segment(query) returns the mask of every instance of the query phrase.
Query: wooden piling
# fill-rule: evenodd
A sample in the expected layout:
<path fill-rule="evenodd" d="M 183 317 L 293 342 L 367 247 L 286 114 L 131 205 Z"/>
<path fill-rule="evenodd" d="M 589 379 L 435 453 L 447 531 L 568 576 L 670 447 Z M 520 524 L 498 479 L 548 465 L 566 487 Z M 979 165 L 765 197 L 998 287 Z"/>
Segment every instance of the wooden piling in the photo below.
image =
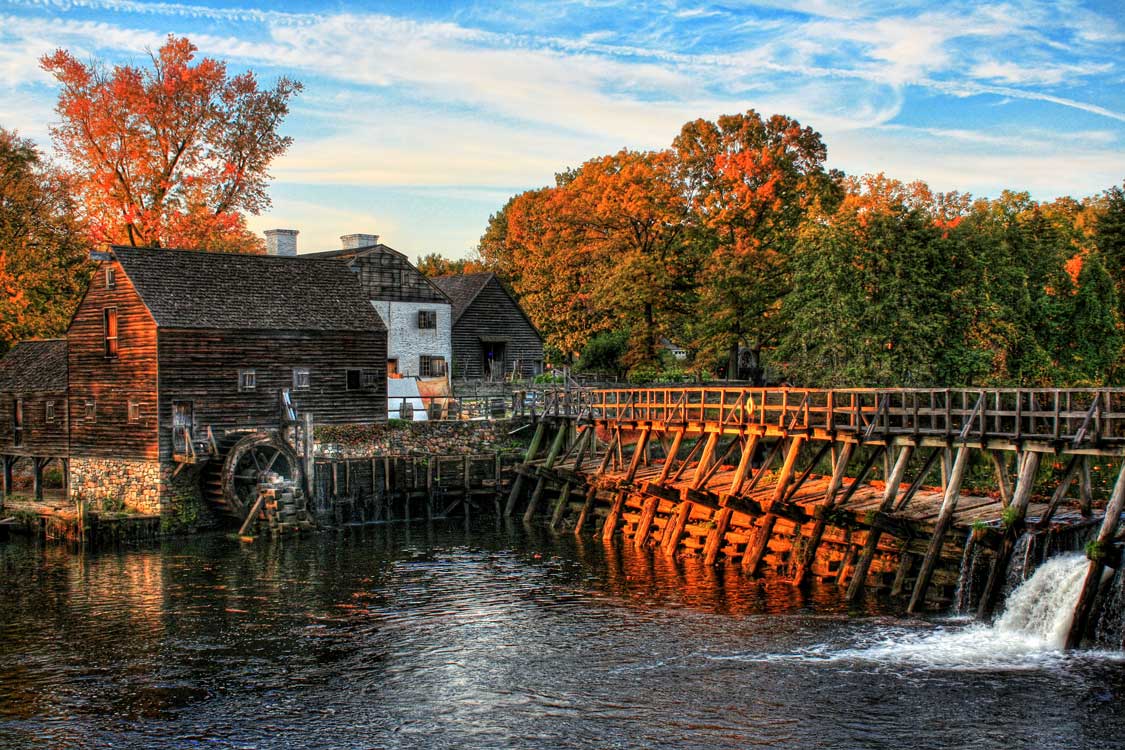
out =
<path fill-rule="evenodd" d="M 659 500 L 656 496 L 649 496 L 646 500 L 642 509 L 642 514 L 639 520 L 634 538 L 634 545 L 635 549 L 640 550 L 645 546 L 652 526 Z"/>
<path fill-rule="evenodd" d="M 572 486 L 570 482 L 565 482 L 560 493 L 553 510 L 549 528 L 553 531 L 557 529 L 566 511 L 569 501 Z"/>
<path fill-rule="evenodd" d="M 675 556 L 675 552 L 693 507 L 692 501 L 682 501 L 677 507 L 675 513 L 670 521 L 665 527 L 665 533 L 662 543 L 662 551 L 665 556 L 671 558 Z"/>
<path fill-rule="evenodd" d="M 811 532 L 791 583 L 798 586 L 804 583 L 807 573 L 815 560 L 815 556 L 827 524 L 827 515 L 835 506 L 837 494 L 844 480 L 847 466 L 853 454 L 857 444 L 853 442 L 846 442 L 839 453 L 829 485 L 824 496 L 824 503 L 817 515 Z"/>
<path fill-rule="evenodd" d="M 1065 643 L 1065 649 L 1077 648 L 1081 643 L 1089 627 L 1095 599 L 1101 582 L 1102 574 L 1105 569 L 1122 512 L 1125 508 L 1125 460 L 1123 460 L 1097 537 L 1092 549 L 1088 549 L 1089 564 Z M 1114 563 L 1120 565 L 1120 558 Z"/>
<path fill-rule="evenodd" d="M 854 601 L 863 590 L 868 572 L 878 546 L 882 533 L 879 529 L 873 527 L 868 529 L 866 540 L 853 572 L 846 595 L 847 600 Z M 913 446 L 907 445 L 901 449 L 888 477 L 879 511 L 885 514 L 893 508 L 908 464 L 913 454 Z"/>
<path fill-rule="evenodd" d="M 766 552 L 778 516 L 770 510 L 763 516 L 758 532 L 752 542 L 753 547 L 742 557 L 742 570 L 749 575 L 755 575 Z M 784 496 L 793 472 L 797 457 L 804 441 L 804 436 L 796 436 L 791 439 L 791 443 L 771 497 L 769 507 L 780 501 Z"/>
<path fill-rule="evenodd" d="M 525 454 L 524 463 L 525 465 L 534 459 L 537 455 L 546 430 L 546 419 L 541 419 L 538 423 L 531 442 Z M 523 473 L 517 473 L 514 480 L 504 511 L 504 515 L 509 517 L 513 515 L 518 500 L 522 491 Z"/>
<path fill-rule="evenodd" d="M 960 497 L 960 490 L 965 471 L 967 467 L 970 448 L 962 444 L 958 450 L 946 484 L 942 504 L 932 537 L 914 586 L 907 612 L 913 614 L 924 601 L 924 597 L 929 586 L 933 571 L 940 557 L 941 547 L 949 528 Z"/>
<path fill-rule="evenodd" d="M 596 496 L 597 490 L 596 486 L 591 484 L 588 489 L 586 494 L 584 503 L 576 522 L 574 532 L 576 536 L 580 535 L 591 512 Z"/>
<path fill-rule="evenodd" d="M 990 617 L 995 607 L 1016 541 L 1023 529 L 1025 516 L 1031 497 L 1042 454 L 1032 451 L 1027 451 L 1024 456 L 1010 506 L 1006 511 L 1007 515 L 1001 543 L 993 559 L 986 585 L 982 593 L 977 616 L 982 619 Z"/>

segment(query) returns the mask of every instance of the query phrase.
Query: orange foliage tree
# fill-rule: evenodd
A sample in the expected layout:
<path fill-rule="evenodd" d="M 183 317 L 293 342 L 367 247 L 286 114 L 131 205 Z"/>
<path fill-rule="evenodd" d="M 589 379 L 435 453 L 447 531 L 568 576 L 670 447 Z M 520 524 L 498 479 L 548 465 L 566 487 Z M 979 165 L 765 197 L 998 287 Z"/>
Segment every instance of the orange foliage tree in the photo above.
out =
<path fill-rule="evenodd" d="M 282 77 L 272 89 L 260 88 L 253 72 L 229 76 L 224 63 L 210 58 L 196 59 L 197 48 L 187 39 L 171 36 L 151 57 L 152 67 L 86 65 L 63 49 L 41 58 L 41 67 L 55 77 L 61 87 L 56 110 L 61 120 L 51 128 L 56 147 L 72 168 L 83 213 L 93 242 L 156 247 L 198 247 L 211 250 L 260 252 L 264 245 L 246 228 L 245 213 L 256 214 L 270 205 L 267 189 L 269 163 L 287 150 L 293 139 L 277 133 L 291 97 L 302 89 L 298 82 Z"/>
<path fill-rule="evenodd" d="M 32 143 L 0 127 L 0 355 L 23 338 L 61 335 L 65 331 L 80 292 L 89 276 L 90 268 L 82 227 L 75 221 L 69 186 L 64 176 L 44 161 Z"/>

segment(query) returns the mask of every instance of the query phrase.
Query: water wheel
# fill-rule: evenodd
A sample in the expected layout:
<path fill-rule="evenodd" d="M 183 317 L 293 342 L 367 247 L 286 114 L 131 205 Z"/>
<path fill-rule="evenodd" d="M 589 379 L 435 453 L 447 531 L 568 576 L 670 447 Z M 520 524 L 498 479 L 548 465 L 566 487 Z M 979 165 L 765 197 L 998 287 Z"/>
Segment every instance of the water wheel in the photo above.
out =
<path fill-rule="evenodd" d="M 266 432 L 240 433 L 224 437 L 219 446 L 220 456 L 208 465 L 203 481 L 204 492 L 215 509 L 239 522 L 244 521 L 258 496 L 258 486 L 261 482 L 276 479 L 275 475 L 300 485 L 302 463 L 292 447 L 275 430 Z"/>

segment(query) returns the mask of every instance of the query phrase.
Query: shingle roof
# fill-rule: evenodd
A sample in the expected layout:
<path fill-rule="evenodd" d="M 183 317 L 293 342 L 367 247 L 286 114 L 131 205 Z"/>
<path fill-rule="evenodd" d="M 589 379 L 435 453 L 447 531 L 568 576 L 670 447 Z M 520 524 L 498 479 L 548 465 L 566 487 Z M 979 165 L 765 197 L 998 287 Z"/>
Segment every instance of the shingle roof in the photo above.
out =
<path fill-rule="evenodd" d="M 453 306 L 453 319 L 455 323 L 495 275 L 490 272 L 482 272 L 478 273 L 440 276 L 430 279 L 451 301 Z"/>
<path fill-rule="evenodd" d="M 0 391 L 15 393 L 37 391 L 65 391 L 67 387 L 67 341 L 63 339 L 50 339 L 48 340 L 32 340 L 20 342 L 0 360 Z"/>
<path fill-rule="evenodd" d="M 251 330 L 255 329 L 360 331 L 385 329 L 364 293 L 354 273 L 341 263 L 298 257 L 212 253 L 196 251 L 113 247 L 113 253 L 160 327 Z"/>

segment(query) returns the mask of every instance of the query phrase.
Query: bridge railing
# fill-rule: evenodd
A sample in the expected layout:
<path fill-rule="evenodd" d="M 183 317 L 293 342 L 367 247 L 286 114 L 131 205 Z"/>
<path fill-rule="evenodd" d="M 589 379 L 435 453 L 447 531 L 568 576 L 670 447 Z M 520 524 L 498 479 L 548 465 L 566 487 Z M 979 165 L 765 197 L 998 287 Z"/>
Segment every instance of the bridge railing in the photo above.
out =
<path fill-rule="evenodd" d="M 1071 442 L 1074 446 L 1125 441 L 1125 389 L 845 389 L 670 387 L 571 391 L 551 402 L 559 414 L 587 415 L 604 420 L 711 423 L 726 426 L 770 426 L 794 431 L 819 429 L 871 436 L 897 435 L 930 436 L 973 441 L 990 438 Z"/>

